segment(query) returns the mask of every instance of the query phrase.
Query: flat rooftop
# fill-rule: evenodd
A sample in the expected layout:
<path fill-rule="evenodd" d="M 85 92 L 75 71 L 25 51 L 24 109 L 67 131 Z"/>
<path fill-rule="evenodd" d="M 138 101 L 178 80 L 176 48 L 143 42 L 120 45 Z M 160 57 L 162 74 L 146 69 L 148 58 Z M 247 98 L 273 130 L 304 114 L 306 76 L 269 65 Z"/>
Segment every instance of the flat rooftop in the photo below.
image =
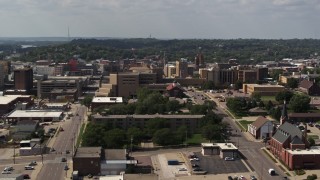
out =
<path fill-rule="evenodd" d="M 289 154 L 298 155 L 309 155 L 316 154 L 320 154 L 320 146 L 313 146 L 309 149 L 305 149 L 303 150 L 297 149 L 299 150 L 295 149 L 297 150 L 287 150 L 287 152 L 291 153 Z"/>
<path fill-rule="evenodd" d="M 237 150 L 238 148 L 231 143 L 201 143 L 201 146 L 204 147 L 218 147 L 222 150 Z"/>
<path fill-rule="evenodd" d="M 91 157 L 95 157 L 100 158 L 101 156 L 102 147 L 80 147 L 76 150 L 75 157 L 84 157 L 82 158 Z"/>
<path fill-rule="evenodd" d="M 123 103 L 123 98 L 121 97 L 95 97 L 92 99 L 92 103 Z"/>
<path fill-rule="evenodd" d="M 265 84 L 247 84 L 248 86 L 261 87 L 283 87 L 285 86 L 279 85 Z"/>
<path fill-rule="evenodd" d="M 35 110 L 16 110 L 6 118 L 13 118 L 26 117 L 30 117 L 43 118 L 41 117 L 48 118 L 59 118 L 62 114 L 64 112 L 60 111 L 53 111 Z"/>
<path fill-rule="evenodd" d="M 3 96 L 0 96 L 0 104 L 3 105 L 8 104 L 20 97 L 31 97 L 28 95 L 7 95 Z"/>
<path fill-rule="evenodd" d="M 166 115 L 162 114 L 146 115 L 137 115 L 133 114 L 135 115 L 110 115 L 104 116 L 98 115 L 94 115 L 92 116 L 96 119 L 119 119 L 126 118 L 143 119 L 159 118 L 174 119 L 188 119 L 190 118 L 199 119 L 205 116 L 203 115 L 190 115 L 186 114 L 176 115 Z"/>

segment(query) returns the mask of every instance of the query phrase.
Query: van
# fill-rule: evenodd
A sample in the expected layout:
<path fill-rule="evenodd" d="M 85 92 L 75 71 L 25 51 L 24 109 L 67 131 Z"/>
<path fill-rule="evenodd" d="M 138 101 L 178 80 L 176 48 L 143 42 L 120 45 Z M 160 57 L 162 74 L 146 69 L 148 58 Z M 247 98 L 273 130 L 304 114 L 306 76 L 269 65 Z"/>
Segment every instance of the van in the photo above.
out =
<path fill-rule="evenodd" d="M 268 172 L 271 176 L 275 175 L 276 174 L 274 169 L 269 169 Z"/>

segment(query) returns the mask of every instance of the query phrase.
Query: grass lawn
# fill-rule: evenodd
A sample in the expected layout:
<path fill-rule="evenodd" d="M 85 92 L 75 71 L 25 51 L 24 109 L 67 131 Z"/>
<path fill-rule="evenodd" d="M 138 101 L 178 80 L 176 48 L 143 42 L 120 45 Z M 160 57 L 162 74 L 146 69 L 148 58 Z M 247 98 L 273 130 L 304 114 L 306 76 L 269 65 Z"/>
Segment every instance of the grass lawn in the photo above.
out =
<path fill-rule="evenodd" d="M 80 127 L 80 132 L 78 138 L 77 137 L 76 147 L 79 147 L 80 143 L 81 142 L 84 131 L 85 124 L 82 124 L 81 129 Z"/>
<path fill-rule="evenodd" d="M 205 142 L 209 142 L 207 139 L 203 138 L 201 134 L 192 134 L 194 135 L 190 138 L 188 138 L 187 143 L 190 144 L 200 144 Z"/>
<path fill-rule="evenodd" d="M 265 103 L 269 101 L 270 99 L 273 103 L 278 101 L 275 100 L 275 96 L 261 96 L 261 100 L 265 102 Z"/>
<path fill-rule="evenodd" d="M 246 131 L 248 128 L 248 124 L 254 123 L 252 122 L 254 121 L 241 120 L 237 122 L 239 122 L 239 125 L 240 123 L 243 127 L 243 128 L 240 126 L 242 129 Z"/>
<path fill-rule="evenodd" d="M 318 135 L 317 135 L 308 135 L 308 139 L 309 137 L 313 139 L 315 140 L 320 138 L 319 137 Z"/>

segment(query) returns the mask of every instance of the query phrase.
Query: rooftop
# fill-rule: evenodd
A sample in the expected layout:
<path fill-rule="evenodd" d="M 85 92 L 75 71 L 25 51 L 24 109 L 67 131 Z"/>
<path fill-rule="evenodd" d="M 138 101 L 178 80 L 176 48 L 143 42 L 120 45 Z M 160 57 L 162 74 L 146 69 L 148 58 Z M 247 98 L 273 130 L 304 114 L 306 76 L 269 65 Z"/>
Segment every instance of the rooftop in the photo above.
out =
<path fill-rule="evenodd" d="M 310 155 L 315 154 L 320 154 L 320 146 L 313 146 L 309 149 L 306 149 L 302 150 L 298 149 L 294 150 L 285 150 L 291 154 L 298 155 L 308 155 L 306 154 Z"/>
<path fill-rule="evenodd" d="M 123 103 L 123 98 L 121 97 L 95 97 L 92 99 L 92 103 Z"/>
<path fill-rule="evenodd" d="M 47 118 L 59 118 L 62 114 L 64 112 L 60 111 L 53 111 L 35 110 L 15 110 L 13 113 L 8 116 L 8 118 L 13 118 L 26 117 Z"/>
<path fill-rule="evenodd" d="M 138 118 L 142 119 L 159 118 L 173 119 L 182 118 L 201 118 L 205 116 L 203 115 L 192 115 L 188 114 L 176 115 L 168 115 L 162 114 L 144 115 L 137 115 L 133 114 L 135 115 L 110 115 L 104 116 L 98 115 L 94 115 L 92 116 L 96 119 L 108 119 L 125 118 L 133 118 L 138 119 Z"/>
<path fill-rule="evenodd" d="M 105 159 L 109 161 L 110 160 L 126 160 L 126 150 L 124 149 L 105 149 L 104 151 L 105 155 Z"/>
<path fill-rule="evenodd" d="M 283 87 L 285 86 L 279 85 L 265 84 L 246 84 L 248 85 L 256 87 Z"/>
<path fill-rule="evenodd" d="M 76 150 L 75 157 L 84 157 L 82 158 L 91 157 L 95 157 L 100 158 L 101 156 L 101 151 L 102 147 L 80 147 Z"/>

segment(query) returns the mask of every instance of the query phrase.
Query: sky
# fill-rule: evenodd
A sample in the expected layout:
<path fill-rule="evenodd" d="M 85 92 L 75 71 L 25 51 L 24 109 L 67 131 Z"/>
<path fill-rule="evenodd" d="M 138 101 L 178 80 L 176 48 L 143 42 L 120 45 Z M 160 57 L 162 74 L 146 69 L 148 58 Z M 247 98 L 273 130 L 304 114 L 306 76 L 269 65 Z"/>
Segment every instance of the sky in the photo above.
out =
<path fill-rule="evenodd" d="M 68 37 L 68 28 L 72 37 L 113 37 L 136 38 L 146 38 L 150 36 L 159 39 L 185 38 L 200 39 L 220 39 L 249 38 L 271 39 L 312 38 L 316 38 L 320 39 L 320 0 L 0 0 L 0 37 Z"/>

